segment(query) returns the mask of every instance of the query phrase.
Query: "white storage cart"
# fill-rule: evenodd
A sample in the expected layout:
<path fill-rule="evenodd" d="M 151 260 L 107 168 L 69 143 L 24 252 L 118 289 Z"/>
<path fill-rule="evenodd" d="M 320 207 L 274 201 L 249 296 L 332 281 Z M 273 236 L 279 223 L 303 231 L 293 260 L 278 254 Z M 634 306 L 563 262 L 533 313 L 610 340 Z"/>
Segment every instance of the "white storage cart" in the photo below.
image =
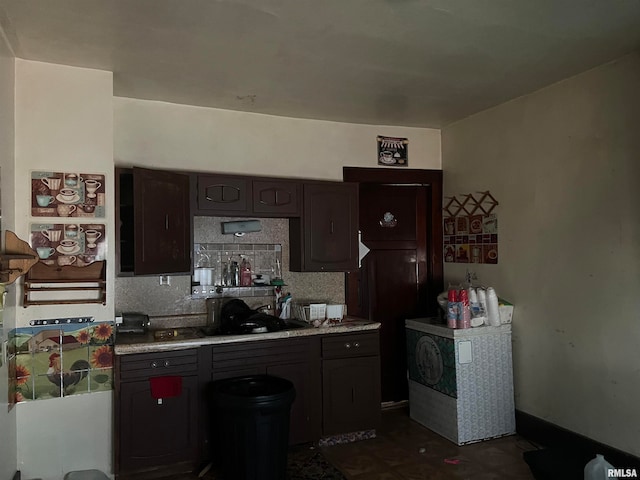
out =
<path fill-rule="evenodd" d="M 511 324 L 504 324 L 496 327 L 488 326 L 466 329 L 452 329 L 437 323 L 437 319 L 422 318 L 406 320 L 410 417 L 430 429 L 459 445 L 509 435 L 515 433 L 515 423 L 511 337 Z"/>

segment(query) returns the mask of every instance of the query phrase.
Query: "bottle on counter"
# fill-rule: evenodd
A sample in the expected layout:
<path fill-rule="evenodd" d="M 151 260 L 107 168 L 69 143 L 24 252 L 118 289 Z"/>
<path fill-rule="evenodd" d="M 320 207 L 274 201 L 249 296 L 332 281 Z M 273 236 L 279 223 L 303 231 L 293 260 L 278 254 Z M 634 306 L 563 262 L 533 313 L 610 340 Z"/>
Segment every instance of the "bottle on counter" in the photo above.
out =
<path fill-rule="evenodd" d="M 222 272 L 221 281 L 223 286 L 229 286 L 230 284 L 229 271 L 229 264 L 223 261 L 222 266 Z"/>
<path fill-rule="evenodd" d="M 154 332 L 154 338 L 157 340 L 164 340 L 171 339 L 178 336 L 178 330 L 174 329 L 171 329 L 167 330 L 158 330 Z"/>
<path fill-rule="evenodd" d="M 252 285 L 251 265 L 248 259 L 243 257 L 240 266 L 240 286 L 246 287 Z"/>
<path fill-rule="evenodd" d="M 458 290 L 450 288 L 448 291 L 447 314 L 447 326 L 450 328 L 458 328 Z"/>
<path fill-rule="evenodd" d="M 237 261 L 232 261 L 230 268 L 229 274 L 230 280 L 230 286 L 239 286 L 240 281 L 239 270 L 239 266 Z"/>

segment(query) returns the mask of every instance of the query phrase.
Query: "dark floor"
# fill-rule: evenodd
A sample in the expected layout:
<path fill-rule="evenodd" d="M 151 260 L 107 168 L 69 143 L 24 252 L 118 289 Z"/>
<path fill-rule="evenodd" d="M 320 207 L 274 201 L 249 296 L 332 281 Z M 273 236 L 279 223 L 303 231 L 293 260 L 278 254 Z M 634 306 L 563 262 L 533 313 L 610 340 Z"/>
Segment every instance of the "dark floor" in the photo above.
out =
<path fill-rule="evenodd" d="M 347 480 L 525 480 L 535 480 L 530 469 L 523 459 L 523 452 L 537 449 L 534 444 L 517 435 L 462 446 L 458 446 L 410 419 L 406 408 L 383 410 L 381 427 L 377 432 L 376 438 L 367 440 L 320 448 L 326 460 L 343 473 Z M 196 474 L 167 476 L 160 480 L 192 480 L 197 478 Z M 335 478 L 332 474 L 328 477 L 310 471 L 309 478 Z M 206 478 L 217 478 L 210 471 Z M 297 448 L 319 448 L 309 446 Z"/>
<path fill-rule="evenodd" d="M 524 461 L 522 455 L 524 451 L 537 449 L 532 443 L 517 435 L 461 446 L 456 445 L 410 419 L 406 409 L 385 410 L 382 415 L 382 424 L 375 439 L 322 448 L 325 457 L 343 473 L 348 480 L 445 480 L 469 479 L 478 480 L 499 479 L 510 480 L 515 479 L 530 480 L 534 479 L 528 466 Z"/>

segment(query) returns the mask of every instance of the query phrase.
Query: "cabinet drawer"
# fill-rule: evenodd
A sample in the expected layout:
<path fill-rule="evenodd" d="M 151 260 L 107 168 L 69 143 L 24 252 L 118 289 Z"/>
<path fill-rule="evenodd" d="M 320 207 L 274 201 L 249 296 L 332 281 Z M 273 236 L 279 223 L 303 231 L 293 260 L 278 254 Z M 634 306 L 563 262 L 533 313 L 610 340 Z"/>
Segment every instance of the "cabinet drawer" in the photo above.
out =
<path fill-rule="evenodd" d="M 349 357 L 370 356 L 379 354 L 379 336 L 377 332 L 371 333 L 364 333 L 330 336 L 322 338 L 322 358 L 342 358 Z"/>
<path fill-rule="evenodd" d="M 213 346 L 211 350 L 211 366 L 214 373 L 231 370 L 249 369 L 258 366 L 262 368 L 268 364 L 273 364 L 299 362 L 305 362 L 314 354 L 313 341 L 306 338 L 262 341 Z"/>
<path fill-rule="evenodd" d="M 121 381 L 134 379 L 142 377 L 147 378 L 150 376 L 173 375 L 188 373 L 197 373 L 198 364 L 197 349 L 158 353 L 138 354 L 119 357 L 119 375 Z"/>

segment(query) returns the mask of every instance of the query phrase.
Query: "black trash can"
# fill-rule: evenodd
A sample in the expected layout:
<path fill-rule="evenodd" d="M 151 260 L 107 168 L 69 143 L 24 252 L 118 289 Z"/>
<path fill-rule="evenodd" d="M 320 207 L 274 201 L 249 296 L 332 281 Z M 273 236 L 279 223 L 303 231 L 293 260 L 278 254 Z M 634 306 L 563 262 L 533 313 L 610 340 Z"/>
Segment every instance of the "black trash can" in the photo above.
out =
<path fill-rule="evenodd" d="M 225 480 L 281 480 L 286 478 L 290 409 L 295 397 L 295 389 L 290 381 L 277 377 L 266 375 L 255 375 L 215 381 L 210 384 L 209 396 L 211 425 L 210 430 L 213 448 L 211 454 L 215 465 Z"/>

